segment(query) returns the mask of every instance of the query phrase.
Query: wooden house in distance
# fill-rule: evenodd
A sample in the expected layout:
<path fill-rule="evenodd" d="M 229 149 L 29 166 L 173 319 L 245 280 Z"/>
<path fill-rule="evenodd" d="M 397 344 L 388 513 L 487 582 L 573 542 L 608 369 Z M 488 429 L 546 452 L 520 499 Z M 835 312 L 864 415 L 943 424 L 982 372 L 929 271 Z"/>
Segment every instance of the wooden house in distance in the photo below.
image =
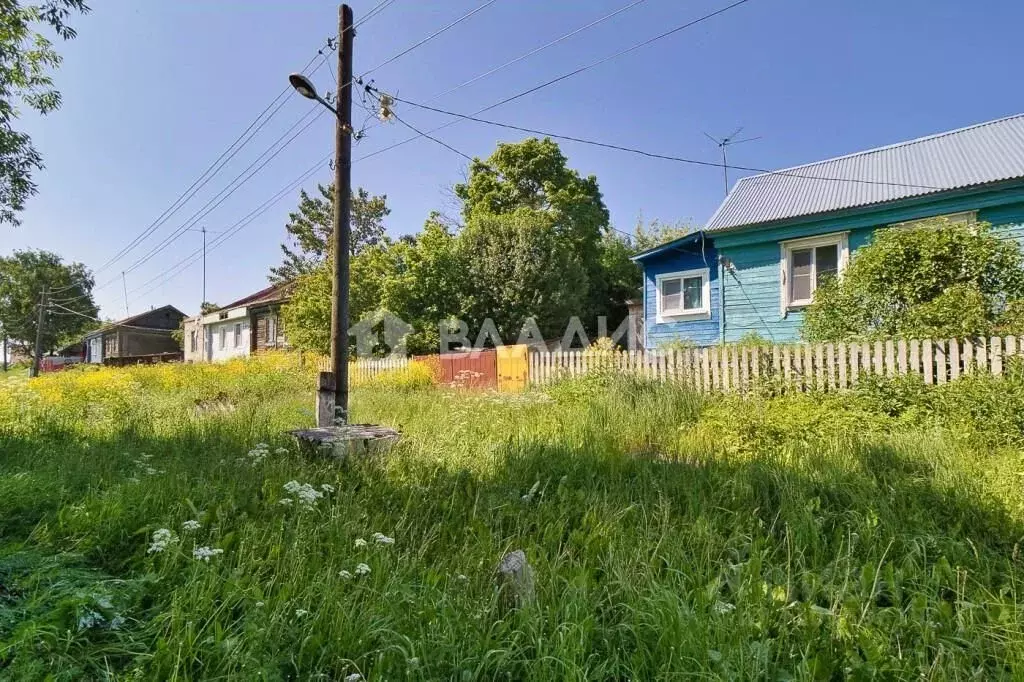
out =
<path fill-rule="evenodd" d="M 104 326 L 86 335 L 83 339 L 85 361 L 94 364 L 125 364 L 180 359 L 181 347 L 171 334 L 180 328 L 185 315 L 174 306 L 165 305 Z"/>
<path fill-rule="evenodd" d="M 200 314 L 184 321 L 184 357 L 186 362 L 216 362 L 238 357 L 244 357 L 264 351 L 287 348 L 288 344 L 282 327 L 280 313 L 281 306 L 289 299 L 292 287 L 291 283 L 284 283 L 265 288 L 206 314 Z"/>

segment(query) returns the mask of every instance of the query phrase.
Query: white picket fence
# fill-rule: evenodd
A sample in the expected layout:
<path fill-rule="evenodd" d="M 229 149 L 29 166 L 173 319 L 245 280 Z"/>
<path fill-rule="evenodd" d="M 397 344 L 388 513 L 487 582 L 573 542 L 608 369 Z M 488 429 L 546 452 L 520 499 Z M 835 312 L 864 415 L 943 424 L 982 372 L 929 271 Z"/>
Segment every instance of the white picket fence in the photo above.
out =
<path fill-rule="evenodd" d="M 543 385 L 562 378 L 581 375 L 599 368 L 606 368 L 658 380 L 680 381 L 702 392 L 745 390 L 762 379 L 773 378 L 785 385 L 803 389 L 838 390 L 854 387 L 863 374 L 893 376 L 911 373 L 920 374 L 926 384 L 943 384 L 975 371 L 1002 375 L 1007 358 L 1024 353 L 1024 337 L 955 340 L 896 340 L 856 343 L 810 343 L 767 346 L 726 345 L 678 350 L 620 351 L 575 351 L 531 352 L 529 362 L 531 385 Z"/>
<path fill-rule="evenodd" d="M 383 372 L 401 369 L 408 367 L 410 359 L 406 357 L 389 356 L 382 358 L 360 358 L 349 363 L 349 378 L 351 382 L 356 383 L 366 381 Z M 330 358 L 322 357 L 317 360 L 318 371 L 330 371 Z"/>

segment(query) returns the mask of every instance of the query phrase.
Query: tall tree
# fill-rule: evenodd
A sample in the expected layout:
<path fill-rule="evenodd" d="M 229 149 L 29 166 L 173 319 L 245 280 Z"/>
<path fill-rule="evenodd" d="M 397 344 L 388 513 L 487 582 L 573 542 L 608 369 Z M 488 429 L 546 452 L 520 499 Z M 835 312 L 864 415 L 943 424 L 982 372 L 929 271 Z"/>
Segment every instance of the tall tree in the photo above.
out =
<path fill-rule="evenodd" d="M 298 210 L 290 214 L 286 228 L 293 246 L 281 245 L 284 258 L 282 265 L 271 268 L 270 280 L 275 283 L 289 281 L 301 275 L 313 272 L 329 255 L 331 236 L 333 232 L 334 185 L 318 185 L 319 196 L 310 196 L 305 190 L 301 191 Z M 386 203 L 387 195 L 371 195 L 366 189 L 359 188 L 351 195 L 351 252 L 354 256 L 365 249 L 381 242 L 385 235 L 384 218 L 391 212 Z"/>
<path fill-rule="evenodd" d="M 44 251 L 16 251 L 11 256 L 0 258 L 0 323 L 13 344 L 25 351 L 31 346 L 36 336 L 40 295 L 44 286 L 54 294 L 48 298 L 52 303 L 45 312 L 42 338 L 44 351 L 53 351 L 62 341 L 66 341 L 96 326 L 96 322 L 89 319 L 97 317 L 98 309 L 92 298 L 93 277 L 81 263 L 64 264 L 58 255 Z"/>
<path fill-rule="evenodd" d="M 462 214 L 465 222 L 488 215 L 509 215 L 523 208 L 546 214 L 555 233 L 576 255 L 585 273 L 581 288 L 580 306 L 573 313 L 581 316 L 588 327 L 594 328 L 597 316 L 607 314 L 610 309 L 622 307 L 622 301 L 611 301 L 602 266 L 602 239 L 609 231 L 609 213 L 605 205 L 595 176 L 584 176 L 569 166 L 557 143 L 549 139 L 528 138 L 520 142 L 499 144 L 497 150 L 486 160 L 475 159 L 470 166 L 468 180 L 454 187 L 455 194 L 463 203 Z"/>
<path fill-rule="evenodd" d="M 464 290 L 463 312 L 471 329 L 479 329 L 486 318 L 492 318 L 503 341 L 515 341 L 528 317 L 532 317 L 545 338 L 560 337 L 570 318 L 582 308 L 587 290 L 585 269 L 571 244 L 559 236 L 555 216 L 522 207 L 511 214 L 498 215 L 474 214 L 459 237 L 459 247 L 471 286 Z"/>
<path fill-rule="evenodd" d="M 18 0 L 0 0 L 0 223 L 19 224 L 18 213 L 23 210 L 25 201 L 38 191 L 32 178 L 33 172 L 43 168 L 42 158 L 33 145 L 29 135 L 14 128 L 14 122 L 19 114 L 18 102 L 41 114 L 48 114 L 61 106 L 61 95 L 54 87 L 50 72 L 61 64 L 61 59 L 50 41 L 38 31 L 48 27 L 64 40 L 73 39 L 77 33 L 66 23 L 72 13 L 84 13 L 90 10 L 83 0 L 47 0 L 37 5 L 24 5 Z"/>

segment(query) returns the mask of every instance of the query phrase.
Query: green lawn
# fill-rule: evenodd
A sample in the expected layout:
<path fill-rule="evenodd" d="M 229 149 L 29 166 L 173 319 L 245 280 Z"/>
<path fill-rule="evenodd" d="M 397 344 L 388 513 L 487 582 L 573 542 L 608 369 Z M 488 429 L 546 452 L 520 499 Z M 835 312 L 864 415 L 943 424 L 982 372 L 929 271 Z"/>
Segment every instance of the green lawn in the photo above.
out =
<path fill-rule="evenodd" d="M 614 378 L 583 379 L 519 396 L 404 389 L 401 381 L 354 390 L 354 420 L 398 426 L 403 442 L 388 453 L 343 465 L 301 457 L 285 430 L 312 421 L 312 378 L 280 359 L 261 363 L 73 371 L 0 388 L 0 679 L 343 679 L 357 673 L 374 680 L 843 679 L 1024 679 L 1020 546 L 1024 531 L 1024 452 L 1020 449 L 1023 382 L 982 380 L 931 393 L 905 383 L 879 384 L 847 397 L 808 396 L 704 399 L 680 388 Z M 536 577 L 536 604 L 517 611 L 504 610 L 495 588 L 494 567 L 512 549 L 524 549 Z"/>

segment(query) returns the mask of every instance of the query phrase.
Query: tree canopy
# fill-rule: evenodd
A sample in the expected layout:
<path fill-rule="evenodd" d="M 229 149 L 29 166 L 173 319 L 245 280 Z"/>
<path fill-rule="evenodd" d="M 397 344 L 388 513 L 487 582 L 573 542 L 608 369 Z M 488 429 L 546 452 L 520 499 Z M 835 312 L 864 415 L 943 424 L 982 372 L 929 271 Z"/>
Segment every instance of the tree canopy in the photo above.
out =
<path fill-rule="evenodd" d="M 612 330 L 625 314 L 625 300 L 635 295 L 640 283 L 639 269 L 628 259 L 635 249 L 630 241 L 614 237 L 596 178 L 572 170 L 557 144 L 550 140 L 529 139 L 516 143 L 501 144 L 489 158 L 472 162 L 466 182 L 455 186 L 454 193 L 461 202 L 462 225 L 453 225 L 436 212 L 430 215 L 420 233 L 390 240 L 382 232 L 354 252 L 351 262 L 350 318 L 354 323 L 384 309 L 410 324 L 413 330 L 405 339 L 406 348 L 415 353 L 438 352 L 440 323 L 455 317 L 466 322 L 473 340 L 489 318 L 504 341 L 516 340 L 528 320 L 536 324 L 544 338 L 561 337 L 571 317 L 578 315 L 588 328 L 596 330 L 598 315 L 609 315 Z M 301 275 L 284 314 L 291 341 L 299 347 L 326 353 L 329 340 L 331 280 L 323 246 L 330 229 L 322 229 L 331 213 L 331 196 L 324 193 L 322 203 L 302 195 L 298 217 L 322 227 L 312 231 L 319 239 L 309 250 L 319 261 Z M 293 215 L 292 225 L 301 222 Z"/>
<path fill-rule="evenodd" d="M 77 33 L 66 23 L 73 13 L 84 13 L 90 10 L 83 0 L 47 0 L 37 5 L 26 5 L 18 0 L 0 0 L 0 223 L 19 224 L 17 214 L 24 209 L 25 202 L 38 191 L 32 177 L 34 172 L 43 168 L 43 162 L 29 135 L 15 129 L 14 123 L 19 114 L 19 103 L 41 114 L 47 114 L 61 107 L 61 97 L 52 80 L 51 72 L 61 64 L 61 58 L 50 41 L 38 31 L 47 27 L 64 40 L 73 39 Z"/>
<path fill-rule="evenodd" d="M 88 319 L 97 317 L 98 309 L 92 299 L 93 278 L 81 263 L 64 264 L 58 255 L 44 251 L 16 251 L 11 256 L 0 258 L 0 323 L 6 336 L 12 340 L 15 346 L 25 350 L 33 345 L 36 335 L 40 294 L 44 286 L 53 293 L 49 298 L 52 304 L 45 313 L 42 338 L 43 351 L 50 352 L 98 325 L 97 321 Z"/>
<path fill-rule="evenodd" d="M 844 340 L 892 337 L 927 338 L 974 337 L 998 332 L 1010 324 L 1024 297 L 1024 272 L 1021 252 L 1016 243 L 999 238 L 986 223 L 968 224 L 937 218 L 912 226 L 899 226 L 877 231 L 871 244 L 857 250 L 842 278 L 833 278 L 819 286 L 806 313 L 804 335 L 811 340 Z"/>
<path fill-rule="evenodd" d="M 310 273 L 328 257 L 333 226 L 334 184 L 328 186 L 318 185 L 319 196 L 310 196 L 305 190 L 301 190 L 299 208 L 290 214 L 286 229 L 294 248 L 281 244 L 284 259 L 282 264 L 271 269 L 270 281 L 276 283 L 292 280 L 299 276 Z M 384 219 L 390 212 L 384 195 L 376 196 L 361 187 L 351 194 L 351 228 L 350 249 L 352 254 L 358 254 L 364 249 L 380 243 L 385 234 Z"/>

